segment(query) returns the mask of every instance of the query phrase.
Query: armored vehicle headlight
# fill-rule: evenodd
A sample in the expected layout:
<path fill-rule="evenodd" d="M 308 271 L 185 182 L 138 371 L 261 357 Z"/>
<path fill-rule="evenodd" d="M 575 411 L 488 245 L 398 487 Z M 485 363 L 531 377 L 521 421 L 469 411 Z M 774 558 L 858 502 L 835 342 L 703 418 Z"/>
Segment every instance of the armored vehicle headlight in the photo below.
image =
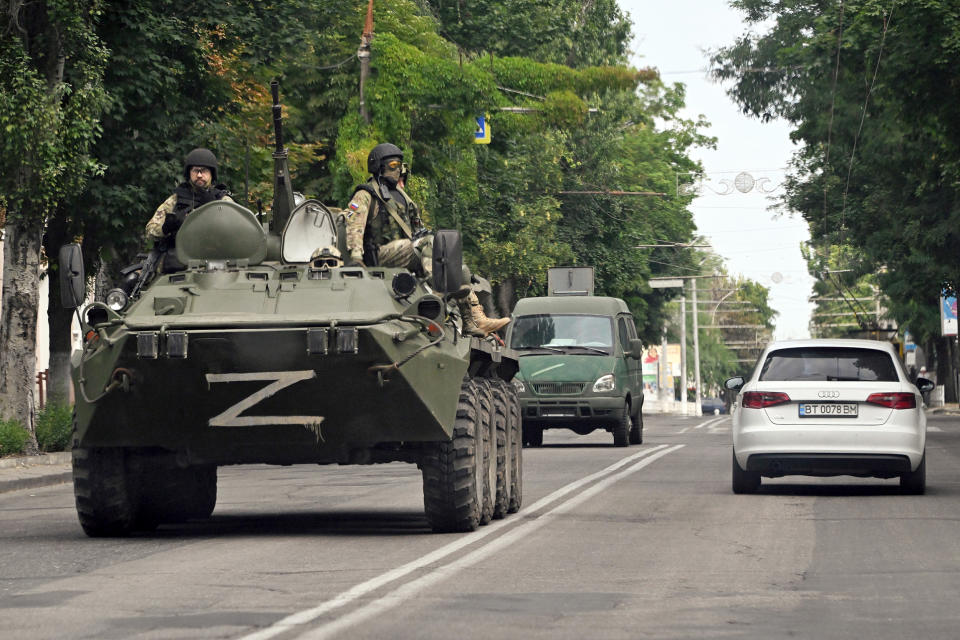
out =
<path fill-rule="evenodd" d="M 395 295 L 399 298 L 405 298 L 410 296 L 416 289 L 416 279 L 411 273 L 403 271 L 395 274 L 392 280 L 392 289 Z"/>
<path fill-rule="evenodd" d="M 601 377 L 593 384 L 593 392 L 612 392 L 615 388 L 615 379 L 612 374 L 608 374 Z"/>
<path fill-rule="evenodd" d="M 107 292 L 105 299 L 105 303 L 112 311 L 121 311 L 127 304 L 128 300 L 128 296 L 122 289 L 114 288 Z"/>
<path fill-rule="evenodd" d="M 515 376 L 511 381 L 513 385 L 516 389 L 519 394 L 525 392 L 525 386 L 523 382 L 520 378 Z"/>

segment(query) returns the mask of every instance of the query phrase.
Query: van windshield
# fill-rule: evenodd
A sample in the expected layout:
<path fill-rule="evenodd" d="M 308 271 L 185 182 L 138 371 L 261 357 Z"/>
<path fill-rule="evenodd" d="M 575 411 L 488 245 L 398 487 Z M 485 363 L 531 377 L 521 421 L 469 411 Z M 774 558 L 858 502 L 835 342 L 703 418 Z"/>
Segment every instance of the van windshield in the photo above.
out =
<path fill-rule="evenodd" d="M 527 349 L 544 348 L 550 350 L 583 347 L 593 350 L 602 349 L 609 351 L 613 344 L 613 320 L 607 316 L 576 314 L 559 315 L 555 314 L 543 314 L 522 316 L 515 318 L 509 346 L 514 349 Z"/>

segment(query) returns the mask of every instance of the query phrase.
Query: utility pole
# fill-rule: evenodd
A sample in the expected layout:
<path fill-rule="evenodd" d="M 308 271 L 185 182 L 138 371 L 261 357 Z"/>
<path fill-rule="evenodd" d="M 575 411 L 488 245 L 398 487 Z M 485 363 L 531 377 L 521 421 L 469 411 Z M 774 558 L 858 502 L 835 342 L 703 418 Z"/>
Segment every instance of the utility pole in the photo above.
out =
<path fill-rule="evenodd" d="M 370 67 L 371 45 L 373 37 L 373 4 L 374 0 L 369 0 L 364 28 L 361 38 L 361 43 L 357 52 L 357 56 L 360 62 L 360 68 L 359 107 L 360 115 L 366 124 L 371 124 L 371 118 L 369 113 L 366 108 L 365 99 L 365 85 L 370 73 Z"/>
<path fill-rule="evenodd" d="M 687 382 L 687 359 L 686 330 L 686 304 L 685 289 L 682 289 L 681 298 L 681 379 L 682 416 L 688 415 Z"/>
<path fill-rule="evenodd" d="M 693 313 L 693 323 L 695 382 L 695 397 L 694 416 L 702 416 L 701 395 L 700 361 L 699 342 L 698 308 L 697 301 L 697 282 L 696 278 L 690 278 L 692 295 Z"/>

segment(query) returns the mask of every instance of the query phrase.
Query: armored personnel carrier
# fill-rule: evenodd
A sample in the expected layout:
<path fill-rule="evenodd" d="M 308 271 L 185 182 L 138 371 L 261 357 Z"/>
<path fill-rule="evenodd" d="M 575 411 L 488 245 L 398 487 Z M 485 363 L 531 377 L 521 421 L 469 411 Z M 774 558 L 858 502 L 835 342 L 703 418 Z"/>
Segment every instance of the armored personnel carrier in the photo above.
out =
<path fill-rule="evenodd" d="M 344 238 L 333 213 L 319 201 L 296 199 L 290 185 L 274 86 L 274 117 L 276 125 L 275 192 L 270 225 L 239 204 L 216 200 L 192 211 L 177 234 L 175 254 L 186 270 L 158 274 L 129 293 L 118 289 L 78 311 L 84 337 L 82 348 L 71 356 L 75 394 L 73 467 L 76 507 L 81 525 L 89 536 L 121 536 L 163 524 L 210 517 L 217 501 L 217 466 L 239 464 L 368 464 L 399 461 L 414 463 L 422 470 L 425 514 L 435 531 L 468 531 L 521 508 L 522 452 L 519 402 L 511 379 L 518 367 L 513 353 L 492 340 L 462 335 L 457 306 L 449 294 L 461 288 L 462 260 L 458 232 L 437 231 L 430 282 L 402 268 L 342 267 L 335 250 Z M 77 245 L 66 245 L 60 255 L 63 303 L 75 309 L 83 298 L 84 269 Z"/>

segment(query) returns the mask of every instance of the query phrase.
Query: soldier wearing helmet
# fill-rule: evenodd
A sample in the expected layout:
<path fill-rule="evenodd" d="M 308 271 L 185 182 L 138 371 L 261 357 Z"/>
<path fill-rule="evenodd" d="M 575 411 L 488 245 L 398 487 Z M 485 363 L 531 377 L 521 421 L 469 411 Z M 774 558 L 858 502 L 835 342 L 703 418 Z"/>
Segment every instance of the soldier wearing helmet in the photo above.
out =
<path fill-rule="evenodd" d="M 230 200 L 228 188 L 222 184 L 216 184 L 218 163 L 215 154 L 206 148 L 196 148 L 185 157 L 183 175 L 184 181 L 179 184 L 172 195 L 161 204 L 145 227 L 148 238 L 156 240 L 168 238 L 168 248 L 172 248 L 174 236 L 188 214 L 195 208 L 212 201 L 221 199 Z"/>
<path fill-rule="evenodd" d="M 367 168 L 371 175 L 367 182 L 356 187 L 346 210 L 347 265 L 396 267 L 405 268 L 427 278 L 431 277 L 433 236 L 423 225 L 418 207 L 404 190 L 406 170 L 401 149 L 392 143 L 381 143 L 374 147 L 368 155 Z M 486 336 L 506 325 L 510 319 L 491 319 L 486 316 L 476 294 L 468 284 L 457 294 L 466 333 L 479 336 Z"/>
<path fill-rule="evenodd" d="M 432 236 L 424 235 L 419 208 L 404 190 L 403 180 L 404 176 L 403 151 L 391 143 L 383 143 L 374 147 L 368 155 L 367 167 L 371 175 L 367 182 L 356 187 L 347 209 L 347 263 L 371 266 L 405 267 L 429 276 L 432 265 L 420 256 L 431 256 Z"/>

